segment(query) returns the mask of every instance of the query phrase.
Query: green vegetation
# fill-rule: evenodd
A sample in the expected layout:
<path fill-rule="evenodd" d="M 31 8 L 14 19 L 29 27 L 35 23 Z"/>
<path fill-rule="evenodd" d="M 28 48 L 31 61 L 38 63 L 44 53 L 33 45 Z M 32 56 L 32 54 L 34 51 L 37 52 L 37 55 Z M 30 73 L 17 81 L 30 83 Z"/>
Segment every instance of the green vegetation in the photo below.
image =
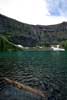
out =
<path fill-rule="evenodd" d="M 67 49 L 67 40 L 61 42 L 61 46 L 65 48 L 66 51 Z"/>
<path fill-rule="evenodd" d="M 19 47 L 13 43 L 9 41 L 8 40 L 5 36 L 0 36 L 0 51 L 15 51 L 19 50 L 20 52 L 20 50 L 24 51 L 22 50 L 27 51 L 42 51 L 49 50 L 49 47 L 43 46 L 44 47 L 39 46 L 33 47 L 22 47 L 24 48 Z"/>
<path fill-rule="evenodd" d="M 18 47 L 14 44 L 8 41 L 6 37 L 2 36 L 0 36 L 0 51 L 13 51 L 22 50 L 22 49 Z"/>

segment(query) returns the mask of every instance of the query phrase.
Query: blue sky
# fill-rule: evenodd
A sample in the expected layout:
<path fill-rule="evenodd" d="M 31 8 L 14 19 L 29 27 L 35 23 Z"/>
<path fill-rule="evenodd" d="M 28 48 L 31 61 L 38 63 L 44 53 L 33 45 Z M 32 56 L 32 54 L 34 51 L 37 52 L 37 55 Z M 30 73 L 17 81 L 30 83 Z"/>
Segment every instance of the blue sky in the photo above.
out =
<path fill-rule="evenodd" d="M 67 21 L 67 0 L 0 0 L 0 13 L 12 18 L 19 20 L 19 21 L 31 24 L 37 24 L 48 25 L 52 24 L 61 23 L 63 21 Z"/>
<path fill-rule="evenodd" d="M 67 0 L 47 0 L 48 10 L 50 14 L 50 15 L 59 16 L 63 16 L 67 17 Z"/>

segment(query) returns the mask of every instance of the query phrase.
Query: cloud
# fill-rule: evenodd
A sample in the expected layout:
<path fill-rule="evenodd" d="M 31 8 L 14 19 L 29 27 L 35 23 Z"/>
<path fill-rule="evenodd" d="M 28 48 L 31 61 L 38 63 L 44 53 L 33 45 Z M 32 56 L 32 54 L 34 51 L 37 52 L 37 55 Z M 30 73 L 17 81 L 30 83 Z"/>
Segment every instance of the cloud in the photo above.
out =
<path fill-rule="evenodd" d="M 46 5 L 46 4 L 47 3 L 42 0 L 8 0 L 10 1 L 7 0 L 7 3 L 4 2 L 4 0 L 3 1 L 1 0 L 2 2 L 0 4 L 0 12 L 2 12 L 4 14 L 9 16 L 10 17 L 17 19 L 21 21 L 22 19 L 23 22 L 34 23 L 34 24 L 37 23 L 38 20 L 42 20 L 43 16 L 49 15 Z"/>
<path fill-rule="evenodd" d="M 61 22 L 65 20 L 67 20 L 66 16 L 67 14 L 67 10 L 66 12 L 67 6 L 67 1 L 64 2 L 64 0 L 0 0 L 0 13 L 1 13 L 7 16 L 18 20 L 26 23 L 33 24 L 45 24 L 43 25 L 51 24 L 55 24 Z"/>

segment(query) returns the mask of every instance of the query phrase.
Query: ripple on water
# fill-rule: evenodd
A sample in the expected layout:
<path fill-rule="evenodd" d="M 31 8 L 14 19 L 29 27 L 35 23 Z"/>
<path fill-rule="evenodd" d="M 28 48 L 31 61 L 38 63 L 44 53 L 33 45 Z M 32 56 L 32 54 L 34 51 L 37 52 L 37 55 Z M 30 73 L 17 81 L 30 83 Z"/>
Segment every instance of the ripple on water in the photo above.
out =
<path fill-rule="evenodd" d="M 20 52 L 16 53 L 11 53 L 10 55 L 8 52 L 4 58 L 4 54 L 3 57 L 1 53 L 0 60 L 0 74 L 3 74 L 3 76 L 6 76 L 10 78 L 10 79 L 14 79 L 20 82 L 35 88 L 37 88 L 43 91 L 43 92 L 47 91 L 49 95 L 48 100 L 65 100 L 67 93 L 67 62 L 66 64 L 67 60 L 67 52 L 64 53 L 60 52 L 59 53 L 53 52 Z"/>

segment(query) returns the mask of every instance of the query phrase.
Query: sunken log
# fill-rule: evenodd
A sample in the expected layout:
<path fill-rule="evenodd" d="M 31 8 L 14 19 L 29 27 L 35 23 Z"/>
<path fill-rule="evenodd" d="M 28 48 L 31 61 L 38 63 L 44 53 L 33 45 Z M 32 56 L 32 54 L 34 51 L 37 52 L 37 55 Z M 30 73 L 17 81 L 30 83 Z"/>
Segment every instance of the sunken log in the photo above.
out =
<path fill-rule="evenodd" d="M 6 83 L 16 87 L 19 89 L 26 91 L 35 95 L 39 96 L 44 97 L 44 98 L 48 96 L 46 92 L 44 94 L 42 91 L 35 89 L 31 87 L 18 82 L 14 80 L 11 80 L 5 77 L 4 76 L 4 80 Z"/>

